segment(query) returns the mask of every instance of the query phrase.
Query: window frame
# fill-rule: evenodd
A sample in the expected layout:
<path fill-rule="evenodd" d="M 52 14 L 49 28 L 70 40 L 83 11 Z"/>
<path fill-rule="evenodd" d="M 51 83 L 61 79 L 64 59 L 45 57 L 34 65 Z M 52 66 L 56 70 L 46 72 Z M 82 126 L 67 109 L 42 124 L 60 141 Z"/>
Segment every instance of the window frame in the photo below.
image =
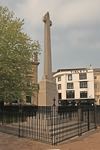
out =
<path fill-rule="evenodd" d="M 68 81 L 72 81 L 72 74 L 68 74 Z"/>
<path fill-rule="evenodd" d="M 79 73 L 79 80 L 82 80 L 87 79 L 87 73 Z"/>
<path fill-rule="evenodd" d="M 61 84 L 58 84 L 58 90 L 61 90 Z"/>
<path fill-rule="evenodd" d="M 58 91 L 58 98 L 59 100 L 62 99 L 62 93 L 59 93 Z"/>
<path fill-rule="evenodd" d="M 74 85 L 73 82 L 68 82 L 67 85 L 67 89 L 74 89 Z"/>
<path fill-rule="evenodd" d="M 73 98 L 74 100 L 75 96 L 75 90 L 67 90 L 66 93 L 66 98 L 69 99 Z"/>
<path fill-rule="evenodd" d="M 31 105 L 32 101 L 32 96 L 28 95 L 26 95 L 26 102 L 26 103 L 30 103 Z M 27 99 L 28 98 L 30 98 L 30 100 Z"/>
<path fill-rule="evenodd" d="M 58 82 L 61 81 L 61 76 L 58 76 Z"/>
<path fill-rule="evenodd" d="M 80 95 L 80 98 L 88 98 L 88 92 L 86 91 L 80 91 Z M 85 96 L 85 93 L 87 95 Z M 82 95 L 81 94 L 84 94 L 84 95 Z"/>
<path fill-rule="evenodd" d="M 79 85 L 80 83 L 80 88 L 88 88 L 88 82 L 86 81 L 80 81 Z"/>

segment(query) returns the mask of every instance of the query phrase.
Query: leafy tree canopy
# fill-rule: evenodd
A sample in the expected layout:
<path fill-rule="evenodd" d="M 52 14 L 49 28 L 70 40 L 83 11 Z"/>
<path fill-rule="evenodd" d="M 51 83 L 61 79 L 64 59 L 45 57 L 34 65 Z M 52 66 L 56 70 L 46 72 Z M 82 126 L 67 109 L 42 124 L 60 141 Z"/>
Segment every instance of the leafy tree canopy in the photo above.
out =
<path fill-rule="evenodd" d="M 22 28 L 24 24 L 24 21 L 19 19 L 20 18 L 15 18 L 14 13 L 9 11 L 10 10 L 6 7 L 4 7 L 0 6 L 0 100 L 8 101 L 12 101 L 14 99 L 21 99 L 22 95 L 22 93 L 27 91 L 28 89 L 31 93 L 34 88 L 35 87 L 31 84 L 27 84 L 27 83 L 31 83 L 31 77 L 27 75 L 30 74 L 32 70 L 32 64 L 30 60 L 34 59 L 33 58 L 33 53 L 38 54 L 40 50 L 40 46 L 38 42 L 32 42 L 28 35 L 23 32 Z"/>

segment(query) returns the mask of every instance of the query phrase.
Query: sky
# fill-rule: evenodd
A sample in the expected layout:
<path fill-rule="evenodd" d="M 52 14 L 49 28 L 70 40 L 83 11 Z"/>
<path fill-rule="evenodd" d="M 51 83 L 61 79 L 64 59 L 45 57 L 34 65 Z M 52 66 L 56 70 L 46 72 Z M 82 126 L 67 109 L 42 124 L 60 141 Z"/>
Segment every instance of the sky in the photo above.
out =
<path fill-rule="evenodd" d="M 5 6 L 7 6 L 10 10 L 14 12 L 16 16 L 22 19 L 24 19 L 24 25 L 23 30 L 30 36 L 32 40 L 38 40 L 41 46 L 42 51 L 41 52 L 40 58 L 39 73 L 39 78 L 40 78 L 43 71 L 43 60 L 44 40 L 44 24 L 42 20 L 44 15 L 48 10 L 50 14 L 50 18 L 52 22 L 51 33 L 51 38 L 52 60 L 52 67 L 54 72 L 58 69 L 65 68 L 89 67 L 90 63 L 94 68 L 96 67 L 100 67 L 100 0 L 0 0 L 0 5 Z"/>

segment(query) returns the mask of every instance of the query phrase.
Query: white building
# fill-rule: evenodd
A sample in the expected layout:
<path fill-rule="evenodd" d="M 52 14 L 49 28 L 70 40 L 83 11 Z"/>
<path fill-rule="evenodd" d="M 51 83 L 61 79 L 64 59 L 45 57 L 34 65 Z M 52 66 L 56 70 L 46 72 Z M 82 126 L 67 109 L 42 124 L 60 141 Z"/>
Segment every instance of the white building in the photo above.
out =
<path fill-rule="evenodd" d="M 100 104 L 100 92 L 97 91 L 100 91 L 100 84 L 98 88 L 97 87 L 98 82 L 97 78 L 98 75 L 99 79 L 98 77 L 99 81 L 100 79 L 100 69 L 92 69 L 91 67 L 89 68 L 83 68 L 67 69 L 60 69 L 55 72 L 53 76 L 56 81 L 57 85 L 58 93 L 58 99 L 65 99 L 69 100 L 78 99 L 93 99 L 95 98 L 97 104 Z"/>

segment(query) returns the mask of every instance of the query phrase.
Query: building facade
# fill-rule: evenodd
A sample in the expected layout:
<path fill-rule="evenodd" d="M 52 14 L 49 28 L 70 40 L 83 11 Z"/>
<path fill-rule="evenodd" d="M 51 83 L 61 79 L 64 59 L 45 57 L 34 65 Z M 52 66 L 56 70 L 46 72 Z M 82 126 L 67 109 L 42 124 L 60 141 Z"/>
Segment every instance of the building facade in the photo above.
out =
<path fill-rule="evenodd" d="M 37 53 L 34 53 L 34 56 L 32 62 L 32 72 L 29 76 L 31 77 L 32 83 L 35 87 L 36 90 L 33 90 L 32 94 L 31 95 L 28 93 L 24 93 L 24 94 L 23 98 L 25 103 L 27 104 L 38 105 L 38 86 L 39 88 L 38 81 L 38 66 L 39 64 L 38 57 Z"/>
<path fill-rule="evenodd" d="M 54 79 L 56 80 L 58 92 L 58 99 L 64 100 L 65 99 L 69 100 L 80 99 L 95 99 L 96 103 L 96 104 L 100 104 L 100 69 L 94 69 L 91 67 L 89 68 L 83 68 L 67 69 L 62 69 L 56 70 L 58 71 L 53 74 Z"/>
<path fill-rule="evenodd" d="M 96 103 L 100 105 L 100 68 L 96 68 L 98 69 L 94 69 L 94 90 Z"/>

